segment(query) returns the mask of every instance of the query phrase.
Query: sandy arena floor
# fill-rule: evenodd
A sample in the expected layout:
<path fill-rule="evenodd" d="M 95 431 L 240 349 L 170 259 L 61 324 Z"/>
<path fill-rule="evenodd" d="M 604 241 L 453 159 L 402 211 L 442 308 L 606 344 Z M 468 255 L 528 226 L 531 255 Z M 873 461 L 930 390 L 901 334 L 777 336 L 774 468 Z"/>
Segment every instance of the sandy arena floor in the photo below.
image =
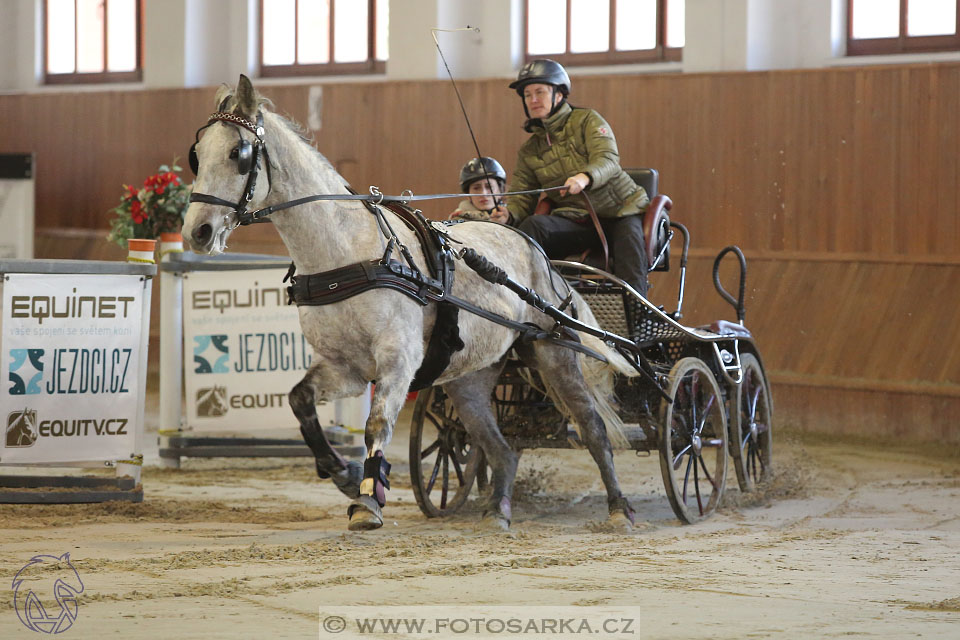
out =
<path fill-rule="evenodd" d="M 729 489 L 727 505 L 707 523 L 684 527 L 674 517 L 664 494 L 656 456 L 618 455 L 618 471 L 644 523 L 629 533 L 610 532 L 603 524 L 605 503 L 598 475 L 586 451 L 528 452 L 522 457 L 512 534 L 494 534 L 477 529 L 478 507 L 470 502 L 453 520 L 427 520 L 418 510 L 409 485 L 406 430 L 400 430 L 392 446 L 393 484 L 382 530 L 362 534 L 346 532 L 345 500 L 329 482 L 316 479 L 309 459 L 187 460 L 180 471 L 145 468 L 143 504 L 24 506 L 0 505 L 0 569 L 6 595 L 0 598 L 0 638 L 37 637 L 20 623 L 12 606 L 11 578 L 34 554 L 70 555 L 85 585 L 76 622 L 62 638 L 317 638 L 319 606 L 373 604 L 434 605 L 513 605 L 581 607 L 594 605 L 631 606 L 641 613 L 634 635 L 594 637 L 676 638 L 960 638 L 960 459 L 915 451 L 802 439 L 781 430 L 775 442 L 776 479 L 763 495 L 749 498 Z"/>

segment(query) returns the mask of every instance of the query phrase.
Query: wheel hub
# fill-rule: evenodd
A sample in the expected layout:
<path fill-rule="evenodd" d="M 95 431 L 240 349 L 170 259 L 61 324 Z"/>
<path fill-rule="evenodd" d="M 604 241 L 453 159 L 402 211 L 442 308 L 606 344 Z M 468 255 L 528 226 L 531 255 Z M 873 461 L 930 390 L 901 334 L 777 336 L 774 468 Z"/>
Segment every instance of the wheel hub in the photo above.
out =
<path fill-rule="evenodd" d="M 701 453 L 702 447 L 702 441 L 700 435 L 694 435 L 692 438 L 692 447 L 694 452 L 698 457 Z"/>
<path fill-rule="evenodd" d="M 754 421 L 749 422 L 749 431 L 751 440 L 756 441 L 758 438 L 758 424 Z"/>

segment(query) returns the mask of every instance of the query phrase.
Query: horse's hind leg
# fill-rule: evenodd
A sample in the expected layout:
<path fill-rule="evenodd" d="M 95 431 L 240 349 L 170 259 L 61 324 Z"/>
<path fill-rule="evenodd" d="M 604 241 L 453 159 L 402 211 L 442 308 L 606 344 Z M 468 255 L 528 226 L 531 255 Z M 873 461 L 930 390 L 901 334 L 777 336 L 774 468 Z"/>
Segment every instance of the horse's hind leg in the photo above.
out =
<path fill-rule="evenodd" d="M 568 413 L 579 425 L 582 438 L 598 467 L 606 490 L 609 515 L 615 519 L 626 517 L 631 524 L 635 522 L 633 509 L 621 491 L 614 467 L 613 452 L 603 421 L 596 410 L 593 399 L 574 352 L 568 349 L 540 341 L 522 350 L 521 356 L 540 372 L 542 380 L 551 392 L 551 397 L 561 399 Z"/>
<path fill-rule="evenodd" d="M 518 456 L 506 441 L 500 431 L 491 406 L 491 395 L 503 368 L 502 362 L 491 367 L 468 375 L 443 385 L 444 390 L 452 400 L 459 416 L 472 441 L 481 447 L 492 470 L 491 484 L 492 490 L 484 515 L 492 525 L 505 530 L 509 528 L 511 517 L 511 508 L 510 504 L 518 462 Z"/>
<path fill-rule="evenodd" d="M 340 491 L 352 499 L 358 497 L 364 468 L 358 462 L 348 462 L 334 449 L 327 439 L 320 425 L 316 410 L 316 402 L 330 399 L 323 390 L 330 387 L 324 383 L 320 362 L 310 368 L 305 376 L 291 391 L 289 395 L 290 405 L 300 424 L 300 429 L 304 439 L 314 455 L 317 473 L 320 478 L 331 478 Z M 365 390 L 365 384 L 358 380 L 355 388 L 341 395 L 358 395 Z"/>

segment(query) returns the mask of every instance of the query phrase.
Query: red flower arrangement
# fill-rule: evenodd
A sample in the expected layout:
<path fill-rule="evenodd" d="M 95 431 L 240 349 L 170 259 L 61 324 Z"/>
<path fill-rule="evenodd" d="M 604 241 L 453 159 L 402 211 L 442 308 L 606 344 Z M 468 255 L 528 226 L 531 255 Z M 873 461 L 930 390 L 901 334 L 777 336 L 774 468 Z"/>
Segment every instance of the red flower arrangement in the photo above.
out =
<path fill-rule="evenodd" d="M 156 239 L 164 232 L 179 232 L 188 206 L 191 186 L 183 184 L 178 173 L 183 170 L 175 164 L 169 165 L 160 165 L 158 173 L 148 177 L 141 188 L 125 185 L 119 205 L 109 211 L 115 215 L 110 222 L 111 229 L 107 239 L 125 248 L 128 239 L 133 238 Z"/>

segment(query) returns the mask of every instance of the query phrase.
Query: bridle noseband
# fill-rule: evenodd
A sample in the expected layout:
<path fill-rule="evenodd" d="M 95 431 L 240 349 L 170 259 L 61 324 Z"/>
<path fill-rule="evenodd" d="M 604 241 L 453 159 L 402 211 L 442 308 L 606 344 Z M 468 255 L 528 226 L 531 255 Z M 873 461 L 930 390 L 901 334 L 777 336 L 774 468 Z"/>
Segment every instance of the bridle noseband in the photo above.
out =
<path fill-rule="evenodd" d="M 263 114 L 258 111 L 256 123 L 236 114 L 219 111 L 209 115 L 207 124 L 197 130 L 194 142 L 189 151 L 189 164 L 195 176 L 199 170 L 199 162 L 196 150 L 200 134 L 205 129 L 218 122 L 222 122 L 237 127 L 240 140 L 237 146 L 231 154 L 232 158 L 235 151 L 239 174 L 248 176 L 244 192 L 236 203 L 208 194 L 192 192 L 189 201 L 229 207 L 234 215 L 234 223 L 226 225 L 230 230 L 237 227 L 245 217 L 246 209 L 254 196 L 258 176 L 261 165 L 261 155 L 266 159 L 268 185 L 270 181 L 270 162 L 264 138 Z M 252 142 L 243 138 L 239 131 L 240 126 L 257 136 Z M 230 217 L 229 213 L 224 216 L 225 221 Z"/>

